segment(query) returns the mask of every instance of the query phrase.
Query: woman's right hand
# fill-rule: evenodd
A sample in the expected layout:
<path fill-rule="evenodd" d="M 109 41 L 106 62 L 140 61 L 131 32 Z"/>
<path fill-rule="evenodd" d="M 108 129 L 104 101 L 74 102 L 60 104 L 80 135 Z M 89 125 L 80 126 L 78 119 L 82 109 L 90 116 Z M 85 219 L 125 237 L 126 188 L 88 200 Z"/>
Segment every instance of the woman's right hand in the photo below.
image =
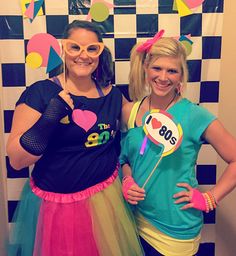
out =
<path fill-rule="evenodd" d="M 74 105 L 73 100 L 70 95 L 68 91 L 64 90 L 62 90 L 58 95 L 69 105 L 72 110 L 74 109 Z"/>
<path fill-rule="evenodd" d="M 128 202 L 133 205 L 137 205 L 139 201 L 141 201 L 145 199 L 145 191 L 144 189 L 139 187 L 138 185 L 130 175 L 126 175 L 122 180 L 122 189 L 123 195 L 127 202 Z"/>

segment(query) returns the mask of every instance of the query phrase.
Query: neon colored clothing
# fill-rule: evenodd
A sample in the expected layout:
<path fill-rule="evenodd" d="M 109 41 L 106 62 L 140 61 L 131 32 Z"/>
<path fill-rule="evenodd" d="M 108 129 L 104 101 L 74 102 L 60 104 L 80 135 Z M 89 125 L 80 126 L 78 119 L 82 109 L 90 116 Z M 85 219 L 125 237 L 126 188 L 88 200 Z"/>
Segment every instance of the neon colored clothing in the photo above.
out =
<path fill-rule="evenodd" d="M 198 236 L 203 224 L 202 212 L 195 209 L 190 209 L 183 211 L 180 209 L 183 204 L 174 204 L 173 195 L 184 189 L 176 186 L 176 183 L 185 182 L 194 188 L 198 186 L 195 171 L 195 166 L 200 148 L 203 143 L 202 135 L 211 122 L 217 118 L 200 106 L 192 103 L 186 99 L 182 99 L 166 111 L 173 116 L 175 121 L 181 125 L 183 130 L 183 139 L 179 148 L 171 154 L 163 157 L 153 175 L 145 187 L 146 195 L 145 200 L 138 203 L 137 210 L 148 222 L 163 233 L 171 237 L 178 239 L 192 239 Z M 129 163 L 132 170 L 132 175 L 136 183 L 141 187 L 144 183 L 160 157 L 160 148 L 149 140 L 144 154 L 140 155 L 139 151 L 143 141 L 145 134 L 142 127 L 135 127 L 134 122 L 128 131 L 123 135 L 122 144 L 122 149 L 120 159 L 120 164 Z"/>
<path fill-rule="evenodd" d="M 135 256 L 141 256 L 143 253 L 138 240 L 134 221 L 128 207 L 125 206 L 123 197 L 121 191 L 121 186 L 116 170 L 112 176 L 103 182 L 97 185 L 88 193 L 80 192 L 68 194 L 63 194 L 48 192 L 42 190 L 35 186 L 32 181 L 26 183 L 22 193 L 21 200 L 18 206 L 12 225 L 14 231 L 11 235 L 8 251 L 8 256 L 52 256 L 67 255 L 76 256 L 80 255 L 97 256 L 105 256 L 109 255 L 122 256 L 126 255 Z"/>
<path fill-rule="evenodd" d="M 32 180 L 26 182 L 22 195 L 13 219 L 14 223 L 11 231 L 8 252 L 10 256 L 22 255 L 26 256 L 83 255 L 99 256 L 114 255 L 121 256 L 125 255 L 138 256 L 143 255 L 133 218 L 122 196 L 121 185 L 118 175 L 119 166 L 117 153 L 115 147 L 115 137 L 121 110 L 122 96 L 118 88 L 113 87 L 107 95 L 96 98 L 89 98 L 82 96 L 71 95 L 75 108 L 70 116 L 63 117 L 56 128 L 44 154 L 35 164 L 32 174 Z M 51 98 L 55 97 L 62 89 L 59 85 L 49 80 L 44 80 L 36 83 L 29 87 L 21 96 L 16 105 L 23 103 L 43 114 Z"/>
<path fill-rule="evenodd" d="M 191 256 L 196 254 L 198 250 L 199 245 L 201 236 L 199 235 L 196 237 L 192 239 L 176 239 L 161 232 L 156 228 L 149 223 L 142 215 L 137 212 L 135 216 L 138 229 L 140 236 L 150 245 L 157 251 L 163 255 L 174 256 Z"/>

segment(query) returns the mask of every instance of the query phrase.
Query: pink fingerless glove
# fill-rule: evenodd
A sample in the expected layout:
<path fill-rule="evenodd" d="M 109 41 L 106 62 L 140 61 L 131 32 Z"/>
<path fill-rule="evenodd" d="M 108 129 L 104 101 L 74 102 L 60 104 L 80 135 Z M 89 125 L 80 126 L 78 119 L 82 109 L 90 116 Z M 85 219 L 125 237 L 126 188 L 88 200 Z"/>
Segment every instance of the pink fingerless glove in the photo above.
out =
<path fill-rule="evenodd" d="M 193 189 L 192 192 L 192 197 L 190 201 L 192 204 L 193 202 L 193 208 L 197 209 L 202 211 L 209 212 L 209 207 L 208 207 L 206 198 L 205 198 L 203 193 L 202 193 L 197 189 Z"/>
<path fill-rule="evenodd" d="M 126 201 L 128 201 L 128 193 L 127 193 L 131 186 L 136 185 L 136 184 L 132 176 L 128 175 L 126 176 L 124 176 L 122 180 L 122 189 L 123 195 Z"/>

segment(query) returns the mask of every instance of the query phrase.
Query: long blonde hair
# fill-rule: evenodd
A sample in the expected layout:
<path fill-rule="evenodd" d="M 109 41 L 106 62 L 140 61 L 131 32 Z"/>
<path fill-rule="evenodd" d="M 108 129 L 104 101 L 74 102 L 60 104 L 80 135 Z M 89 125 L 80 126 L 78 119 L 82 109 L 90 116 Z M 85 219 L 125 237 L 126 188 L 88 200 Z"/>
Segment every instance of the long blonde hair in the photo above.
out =
<path fill-rule="evenodd" d="M 148 66 L 154 62 L 157 58 L 162 57 L 170 57 L 177 58 L 180 60 L 182 75 L 182 80 L 181 82 L 184 89 L 187 85 L 188 75 L 188 71 L 186 59 L 187 55 L 186 56 L 186 51 L 183 45 L 176 39 L 167 37 L 163 37 L 154 43 L 148 53 L 144 52 L 139 52 L 136 50 L 140 43 L 134 46 L 131 51 L 130 62 L 129 85 L 129 96 L 134 102 L 140 100 L 146 96 L 150 94 L 150 87 L 146 82 L 144 65 Z"/>

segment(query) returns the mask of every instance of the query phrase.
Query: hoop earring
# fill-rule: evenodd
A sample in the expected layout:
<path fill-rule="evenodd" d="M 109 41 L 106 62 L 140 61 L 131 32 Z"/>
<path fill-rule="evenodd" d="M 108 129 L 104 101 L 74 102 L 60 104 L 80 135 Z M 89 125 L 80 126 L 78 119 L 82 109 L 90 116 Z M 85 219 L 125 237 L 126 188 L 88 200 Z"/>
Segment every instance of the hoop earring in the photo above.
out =
<path fill-rule="evenodd" d="M 175 91 L 176 95 L 180 95 L 180 88 L 178 86 L 176 89 L 175 87 Z"/>
<path fill-rule="evenodd" d="M 176 89 L 176 92 L 178 95 L 182 95 L 183 91 L 183 86 L 181 81 Z"/>

